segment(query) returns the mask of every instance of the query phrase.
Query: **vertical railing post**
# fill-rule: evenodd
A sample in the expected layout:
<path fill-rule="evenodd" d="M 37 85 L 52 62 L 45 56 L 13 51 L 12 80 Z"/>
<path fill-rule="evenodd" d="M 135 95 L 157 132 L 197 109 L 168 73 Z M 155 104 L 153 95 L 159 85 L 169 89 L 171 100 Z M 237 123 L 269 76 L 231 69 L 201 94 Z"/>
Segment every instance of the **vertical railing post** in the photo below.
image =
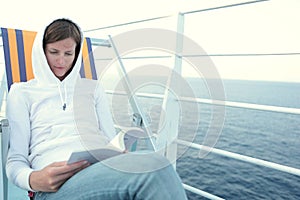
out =
<path fill-rule="evenodd" d="M 177 93 L 175 95 L 172 91 L 172 88 L 176 88 L 176 91 L 180 91 L 180 84 L 176 81 L 176 77 L 182 74 L 182 57 L 183 43 L 184 21 L 184 14 L 180 13 L 178 14 L 177 25 L 176 49 L 174 53 L 175 55 L 174 67 L 170 77 L 169 78 L 167 83 L 162 107 L 165 112 L 162 112 L 160 117 L 158 138 L 157 141 L 157 145 L 160 150 L 172 163 L 175 169 L 176 168 L 177 150 L 177 143 L 175 142 L 178 136 L 180 113 L 179 101 L 175 98 L 181 95 Z"/>

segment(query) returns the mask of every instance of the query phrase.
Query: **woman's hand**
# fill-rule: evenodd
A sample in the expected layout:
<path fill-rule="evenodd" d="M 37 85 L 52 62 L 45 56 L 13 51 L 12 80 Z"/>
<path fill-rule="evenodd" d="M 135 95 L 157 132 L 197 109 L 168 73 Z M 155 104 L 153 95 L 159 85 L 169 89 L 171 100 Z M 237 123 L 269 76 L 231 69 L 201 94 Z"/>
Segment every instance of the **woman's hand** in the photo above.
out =
<path fill-rule="evenodd" d="M 84 161 L 76 162 L 77 163 L 68 164 L 64 161 L 65 162 L 56 162 L 51 164 L 39 171 L 33 171 L 30 175 L 29 182 L 32 189 L 36 191 L 51 192 L 56 192 L 61 186 L 66 181 L 75 174 L 90 165 L 88 162 Z"/>

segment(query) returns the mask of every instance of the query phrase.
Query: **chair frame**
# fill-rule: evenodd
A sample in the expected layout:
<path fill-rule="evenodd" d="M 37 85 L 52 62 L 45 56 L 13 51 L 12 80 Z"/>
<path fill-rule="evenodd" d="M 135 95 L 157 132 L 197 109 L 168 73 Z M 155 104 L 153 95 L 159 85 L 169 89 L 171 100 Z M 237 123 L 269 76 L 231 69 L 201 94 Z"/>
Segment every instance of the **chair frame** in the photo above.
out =
<path fill-rule="evenodd" d="M 8 180 L 6 175 L 6 171 L 5 169 L 7 157 L 9 142 L 9 136 L 10 132 L 9 129 L 9 124 L 8 119 L 2 119 L 0 122 L 0 127 L 1 151 L 1 155 L 2 161 L 1 159 L 2 178 L 3 182 L 2 183 L 1 182 L 3 191 L 0 197 L 0 199 L 7 200 L 8 198 Z"/>

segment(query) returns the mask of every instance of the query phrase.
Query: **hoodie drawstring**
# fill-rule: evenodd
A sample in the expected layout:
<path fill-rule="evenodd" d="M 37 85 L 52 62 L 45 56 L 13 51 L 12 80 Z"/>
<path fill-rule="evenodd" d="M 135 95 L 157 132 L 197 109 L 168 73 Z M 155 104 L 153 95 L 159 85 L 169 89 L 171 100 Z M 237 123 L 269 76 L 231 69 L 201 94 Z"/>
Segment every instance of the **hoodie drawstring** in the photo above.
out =
<path fill-rule="evenodd" d="M 58 87 L 61 101 L 63 110 L 67 109 L 66 108 L 67 94 L 66 84 L 64 84 L 64 100 L 63 98 L 60 86 L 60 84 L 58 84 Z"/>

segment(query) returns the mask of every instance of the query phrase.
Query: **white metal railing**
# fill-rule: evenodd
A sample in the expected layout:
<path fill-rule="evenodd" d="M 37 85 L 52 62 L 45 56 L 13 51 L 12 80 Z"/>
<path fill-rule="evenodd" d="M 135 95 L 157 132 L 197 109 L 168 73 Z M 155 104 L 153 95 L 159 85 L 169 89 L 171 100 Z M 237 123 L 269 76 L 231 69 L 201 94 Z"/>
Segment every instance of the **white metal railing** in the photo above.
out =
<path fill-rule="evenodd" d="M 300 170 L 295 168 L 290 167 L 259 159 L 231 152 L 209 147 L 177 139 L 177 143 L 190 147 L 211 152 L 217 154 L 239 160 L 259 165 L 286 172 L 291 174 L 298 175 Z M 207 104 L 227 106 L 228 107 L 233 107 L 258 110 L 284 113 L 295 114 L 300 114 L 300 109 L 296 108 L 292 108 L 276 106 L 255 104 L 251 103 L 247 103 L 228 101 L 224 101 L 208 99 L 200 98 L 181 97 L 178 101 L 187 101 Z M 197 56 L 195 57 L 206 56 L 248 56 L 285 55 L 299 55 L 299 53 L 283 53 L 261 54 L 255 54 L 232 54 L 198 55 L 183 55 L 183 57 L 190 57 Z M 240 3 L 228 5 L 205 9 L 186 12 L 180 14 L 184 15 L 213 10 L 226 8 L 255 3 L 269 1 L 267 0 L 259 0 L 257 1 L 251 1 Z M 184 184 L 184 188 L 192 192 L 210 199 L 222 199 L 215 196 L 188 185 Z M 137 93 L 136 95 L 141 97 L 152 98 L 157 98 L 162 99 L 165 97 L 159 94 Z M 147 20 L 130 22 L 131 23 L 126 23 L 126 25 L 138 23 L 146 21 L 150 21 L 162 18 L 165 18 L 169 16 L 164 16 L 159 18 L 152 18 Z M 117 25 L 108 27 L 109 28 L 120 26 L 122 26 L 125 24 L 121 24 Z M 93 31 L 108 28 L 103 26 L 102 28 L 91 30 Z M 115 94 L 118 92 L 114 91 L 108 91 L 108 93 Z"/>
<path fill-rule="evenodd" d="M 178 139 L 175 141 L 179 144 L 190 147 L 195 149 L 202 150 L 216 154 L 242 161 L 266 167 L 285 172 L 291 174 L 295 175 L 300 176 L 300 169 L 295 168 L 283 165 L 268 161 L 248 156 L 223 150 L 210 147 L 189 142 L 182 140 Z"/>
<path fill-rule="evenodd" d="M 300 114 L 300 109 L 298 108 L 294 108 L 278 106 L 265 105 L 259 104 L 248 103 L 238 102 L 229 101 L 213 100 L 211 99 L 197 98 L 183 97 L 179 99 L 183 101 L 188 101 L 208 104 L 219 105 L 223 106 L 243 108 L 259 110 L 266 111 L 279 112 L 283 113 L 296 114 Z"/>
<path fill-rule="evenodd" d="M 247 156 L 241 154 L 219 149 L 206 146 L 187 141 L 178 139 L 175 142 L 178 144 L 182 145 L 199 150 L 207 151 L 208 152 L 223 156 L 228 157 L 232 159 L 243 161 L 249 163 L 266 167 L 284 172 L 295 175 L 300 176 L 300 169 L 294 168 L 289 166 L 283 165 L 268 161 Z M 300 114 L 300 108 L 291 108 L 285 107 L 264 105 L 258 104 L 243 103 L 239 102 L 225 101 L 206 99 L 200 98 L 182 97 L 177 101 L 184 101 L 200 103 L 206 104 L 219 105 L 231 107 L 236 107 L 246 109 L 253 109 L 258 110 L 284 113 L 293 114 Z M 223 199 L 216 196 L 186 184 L 184 184 L 184 188 L 194 193 L 210 199 Z M 149 98 L 158 99 L 163 99 L 164 95 L 160 94 L 146 93 L 136 93 L 137 97 Z M 118 91 L 106 90 L 106 94 L 122 95 L 126 95 L 126 92 Z"/>
<path fill-rule="evenodd" d="M 183 184 L 183 187 L 187 190 L 199 195 L 205 197 L 209 199 L 216 200 L 223 200 L 223 198 L 219 197 L 207 192 L 200 190 L 199 189 L 186 184 Z"/>
<path fill-rule="evenodd" d="M 241 108 L 258 110 L 276 112 L 292 114 L 300 114 L 300 108 L 294 108 L 278 106 L 267 105 L 259 104 L 248 103 L 229 101 L 225 101 L 209 99 L 202 98 L 188 97 L 179 97 L 181 98 L 177 100 L 180 101 L 184 101 L 198 103 L 208 104 L 225 106 L 230 107 L 234 107 Z M 136 93 L 137 96 L 147 98 L 159 99 L 163 99 L 165 97 L 161 94 L 145 93 L 140 92 L 142 93 Z M 122 91 L 105 90 L 107 91 L 105 92 L 109 94 L 126 95 L 126 93 Z"/>

